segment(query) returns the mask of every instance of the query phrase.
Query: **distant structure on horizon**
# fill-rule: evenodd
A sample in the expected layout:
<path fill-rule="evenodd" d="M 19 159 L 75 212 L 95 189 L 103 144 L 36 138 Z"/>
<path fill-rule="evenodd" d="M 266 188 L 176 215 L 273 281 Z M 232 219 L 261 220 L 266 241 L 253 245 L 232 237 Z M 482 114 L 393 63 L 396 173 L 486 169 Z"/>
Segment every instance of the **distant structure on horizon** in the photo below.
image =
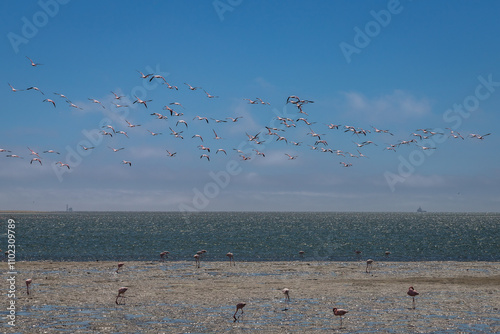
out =
<path fill-rule="evenodd" d="M 428 211 L 424 210 L 419 206 L 419 209 L 418 207 L 417 212 L 421 213 L 426 212 Z"/>
<path fill-rule="evenodd" d="M 73 211 L 72 207 L 69 207 L 67 203 L 66 206 L 66 212 L 73 212 Z"/>

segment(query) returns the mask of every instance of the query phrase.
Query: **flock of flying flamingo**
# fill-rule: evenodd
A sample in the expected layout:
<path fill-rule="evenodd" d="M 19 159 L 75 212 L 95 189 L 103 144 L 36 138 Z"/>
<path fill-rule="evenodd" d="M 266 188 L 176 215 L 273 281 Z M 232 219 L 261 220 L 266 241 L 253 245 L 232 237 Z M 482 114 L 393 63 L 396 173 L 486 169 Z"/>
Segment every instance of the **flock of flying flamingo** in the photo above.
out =
<path fill-rule="evenodd" d="M 164 105 L 161 112 L 152 100 L 143 100 L 135 96 L 132 104 L 142 105 L 149 115 L 159 120 L 157 124 L 175 138 L 181 140 L 186 138 L 198 142 L 199 159 L 210 161 L 216 156 L 226 155 L 233 150 L 242 161 L 266 157 L 266 153 L 259 147 L 264 146 L 268 148 L 270 144 L 280 145 L 281 150 L 290 149 L 291 151 L 283 154 L 283 159 L 294 160 L 300 157 L 291 148 L 305 147 L 318 152 L 327 153 L 340 157 L 338 164 L 344 167 L 353 167 L 353 158 L 369 158 L 359 150 L 369 146 L 380 146 L 374 141 L 369 139 L 373 136 L 386 135 L 385 140 L 395 135 L 388 130 L 370 126 L 370 130 L 351 125 L 331 124 L 319 124 L 308 119 L 308 113 L 304 110 L 307 105 L 315 102 L 292 94 L 285 99 L 284 104 L 294 106 L 296 116 L 292 117 L 275 116 L 279 126 L 265 126 L 266 130 L 253 134 L 246 133 L 249 146 L 245 149 L 221 147 L 224 141 L 221 135 L 223 128 L 215 129 L 214 125 L 224 123 L 236 123 L 245 116 L 227 117 L 218 119 L 205 115 L 190 115 L 181 102 L 170 102 Z M 465 135 L 446 127 L 447 133 L 439 132 L 429 128 L 420 128 L 409 134 L 407 138 L 384 145 L 383 150 L 394 151 L 405 146 L 413 145 L 422 150 L 433 150 L 437 147 L 421 145 L 424 140 L 440 135 L 461 140 L 468 138 L 482 140 L 492 133 L 482 134 L 473 133 Z M 102 137 L 118 137 L 133 138 L 134 134 L 118 128 L 124 126 L 133 131 L 143 131 L 156 138 L 164 133 L 147 129 L 137 129 L 142 126 L 124 118 L 123 124 L 109 124 L 102 127 L 101 132 Z M 60 108 L 60 101 L 64 101 L 68 107 L 77 110 L 85 109 L 73 103 L 66 95 L 56 92 L 51 93 L 57 96 L 57 100 L 49 98 L 39 87 L 32 86 L 19 90 L 8 83 L 12 92 L 37 91 L 44 99 L 40 102 L 49 103 L 55 108 Z M 332 130 L 350 134 L 352 143 L 349 150 L 329 147 L 326 132 Z M 103 109 L 129 108 L 124 96 L 111 91 L 113 101 L 111 106 L 91 97 L 86 98 Z M 156 80 L 171 90 L 176 91 L 182 88 L 170 84 L 162 75 L 151 73 L 145 74 L 139 71 L 139 79 L 151 81 Z M 213 135 L 210 139 L 199 133 L 188 133 L 190 124 L 194 122 L 202 123 L 209 127 Z M 43 159 L 39 152 L 27 147 L 29 154 L 30 164 L 43 165 Z M 192 91 L 202 90 L 207 99 L 216 99 L 220 97 L 212 94 L 200 87 L 184 83 L 185 89 Z M 303 129 L 301 139 L 311 137 L 306 144 L 288 134 L 287 129 Z M 8 153 L 4 157 L 23 159 L 23 154 L 19 152 L 14 153 L 6 148 L 0 148 L 0 153 Z M 243 98 L 250 105 L 270 106 L 270 103 L 258 98 L 253 99 Z M 168 147 L 162 149 L 166 157 L 171 158 L 182 156 Z M 114 153 L 124 151 L 121 156 L 125 158 L 127 150 L 125 145 L 118 148 L 106 145 Z M 41 152 L 46 155 L 61 155 L 59 151 L 52 149 L 46 149 Z M 122 164 L 131 167 L 135 164 L 133 159 L 120 159 Z M 59 161 L 54 163 L 62 168 L 72 168 L 67 162 Z M 43 65 L 26 56 L 32 68 Z M 80 145 L 83 151 L 92 150 L 96 148 Z M 311 128 L 321 128 L 321 132 Z"/>

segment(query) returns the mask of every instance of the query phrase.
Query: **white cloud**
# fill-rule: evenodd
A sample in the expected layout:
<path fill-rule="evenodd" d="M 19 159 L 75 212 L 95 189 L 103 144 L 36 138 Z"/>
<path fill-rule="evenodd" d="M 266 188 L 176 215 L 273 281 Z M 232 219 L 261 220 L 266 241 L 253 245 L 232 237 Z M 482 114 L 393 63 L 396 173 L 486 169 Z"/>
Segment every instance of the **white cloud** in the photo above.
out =
<path fill-rule="evenodd" d="M 343 108 L 350 116 L 355 115 L 371 121 L 391 120 L 392 121 L 405 121 L 412 118 L 420 118 L 429 115 L 431 111 L 431 102 L 426 98 L 418 98 L 408 93 L 401 90 L 396 90 L 392 93 L 373 98 L 369 98 L 362 94 L 357 92 L 343 92 L 344 99 Z"/>

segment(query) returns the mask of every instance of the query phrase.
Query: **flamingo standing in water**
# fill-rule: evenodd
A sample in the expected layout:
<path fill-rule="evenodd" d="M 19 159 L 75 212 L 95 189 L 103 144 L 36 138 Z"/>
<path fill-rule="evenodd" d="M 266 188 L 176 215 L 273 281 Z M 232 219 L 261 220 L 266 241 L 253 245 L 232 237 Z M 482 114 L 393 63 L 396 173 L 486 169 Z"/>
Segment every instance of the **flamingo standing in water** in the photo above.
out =
<path fill-rule="evenodd" d="M 118 298 L 126 298 L 122 295 L 129 289 L 125 287 L 122 287 L 118 289 L 118 296 L 117 294 L 115 302 L 118 306 L 119 305 Z"/>
<path fill-rule="evenodd" d="M 347 312 L 348 314 L 348 311 L 343 309 L 333 308 L 333 312 L 335 316 L 340 316 L 340 328 L 342 328 L 342 316 L 346 314 Z"/>
<path fill-rule="evenodd" d="M 413 301 L 412 304 L 414 310 L 415 308 L 415 296 L 419 295 L 420 294 L 416 291 L 414 289 L 412 286 L 410 286 L 408 291 L 407 292 L 408 295 L 412 297 Z"/>
<path fill-rule="evenodd" d="M 230 267 L 232 262 L 235 266 L 234 257 L 233 253 L 229 252 L 225 255 L 229 258 L 230 263 Z"/>
<path fill-rule="evenodd" d="M 160 253 L 160 257 L 161 259 L 159 260 L 163 262 L 165 257 L 168 258 L 169 251 L 168 253 L 168 251 L 164 251 Z"/>
<path fill-rule="evenodd" d="M 373 261 L 372 259 L 368 259 L 366 262 L 367 264 L 366 269 L 366 273 L 370 273 L 372 267 Z"/>
<path fill-rule="evenodd" d="M 282 291 L 285 296 L 285 301 L 289 301 L 288 302 L 290 301 L 289 290 L 288 288 L 284 288 Z"/>
<path fill-rule="evenodd" d="M 124 263 L 120 262 L 119 264 L 118 262 L 116 273 L 118 273 L 120 269 L 124 266 Z"/>
<path fill-rule="evenodd" d="M 196 263 L 197 268 L 200 268 L 200 256 L 199 254 L 195 254 L 194 256 L 195 260 L 195 265 Z"/>
<path fill-rule="evenodd" d="M 31 294 L 30 293 L 29 287 L 32 282 L 32 279 L 26 279 L 25 284 L 26 282 L 27 291 L 27 295 Z"/>
<path fill-rule="evenodd" d="M 238 319 L 237 317 L 236 319 L 236 315 L 238 312 L 238 310 L 241 310 L 241 314 L 243 315 L 243 309 L 246 305 L 246 303 L 238 303 L 236 306 L 236 311 L 233 316 L 234 320 L 235 323 Z"/>

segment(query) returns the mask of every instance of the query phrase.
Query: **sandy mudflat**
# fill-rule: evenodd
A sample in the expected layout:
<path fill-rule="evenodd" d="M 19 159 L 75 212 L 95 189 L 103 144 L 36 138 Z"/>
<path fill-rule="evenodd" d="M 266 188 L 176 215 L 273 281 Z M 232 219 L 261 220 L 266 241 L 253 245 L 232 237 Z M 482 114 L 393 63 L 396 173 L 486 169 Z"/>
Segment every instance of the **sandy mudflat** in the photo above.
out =
<path fill-rule="evenodd" d="M 121 271 L 116 275 L 116 262 L 17 262 L 17 327 L 11 328 L 6 325 L 7 282 L 2 283 L 2 332 L 19 333 L 244 333 L 262 332 L 277 333 L 323 333 L 327 332 L 352 333 L 382 332 L 411 333 L 461 332 L 488 333 L 500 332 L 500 262 L 374 262 L 370 275 L 365 272 L 366 262 L 236 262 L 236 266 L 230 267 L 228 262 L 203 262 L 198 270 L 192 262 L 126 262 Z M 123 286 L 128 287 L 124 306 L 115 304 L 116 290 Z M 235 323 L 232 318 L 237 302 L 245 302 L 244 315 Z M 333 306 L 349 310 L 340 329 L 340 319 L 332 315 Z M 411 297 L 405 294 L 410 285 L 420 292 L 413 310 Z M 33 278 L 32 292 L 28 297 L 24 284 L 26 278 Z M 291 302 L 287 304 L 281 291 L 285 287 L 290 289 Z"/>

